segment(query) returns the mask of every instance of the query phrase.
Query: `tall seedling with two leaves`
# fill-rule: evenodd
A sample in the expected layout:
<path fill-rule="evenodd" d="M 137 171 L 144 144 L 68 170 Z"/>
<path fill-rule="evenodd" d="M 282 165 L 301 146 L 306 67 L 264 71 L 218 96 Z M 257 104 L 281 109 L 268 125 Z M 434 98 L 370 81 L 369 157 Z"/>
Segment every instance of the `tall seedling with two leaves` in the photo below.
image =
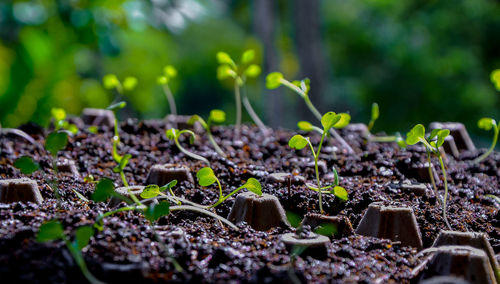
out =
<path fill-rule="evenodd" d="M 473 161 L 476 163 L 479 163 L 491 154 L 495 148 L 498 138 L 500 130 L 500 128 L 497 124 L 495 120 L 491 118 L 481 118 L 478 122 L 478 127 L 484 130 L 489 131 L 492 129 L 494 130 L 494 134 L 491 146 L 490 147 L 487 152 L 484 153 Z"/>
<path fill-rule="evenodd" d="M 418 143 L 422 143 L 425 146 L 427 154 L 429 175 L 431 180 L 436 197 L 439 201 L 439 195 L 432 170 L 431 155 L 433 155 L 438 158 L 441 168 L 443 175 L 444 186 L 445 190 L 443 199 L 441 201 L 443 213 L 443 218 L 448 228 L 452 231 L 452 229 L 447 219 L 447 211 L 446 207 L 448 196 L 448 187 L 446 169 L 439 149 L 444 143 L 446 138 L 451 132 L 447 129 L 436 129 L 432 130 L 432 131 L 427 139 L 425 137 L 425 127 L 421 124 L 417 124 L 411 131 L 407 133 L 406 143 L 409 145 L 414 145 Z"/>
<path fill-rule="evenodd" d="M 226 52 L 217 52 L 217 60 L 219 64 L 217 71 L 217 78 L 220 80 L 224 80 L 231 77 L 234 81 L 234 86 L 236 109 L 236 120 L 235 124 L 236 132 L 236 137 L 238 138 L 240 133 L 241 117 L 241 101 L 240 88 L 244 86 L 248 78 L 254 78 L 261 74 L 261 69 L 258 65 L 253 63 L 255 56 L 255 50 L 246 50 L 242 55 L 239 66 L 238 66 Z M 266 133 L 266 127 L 254 111 L 246 95 L 243 95 L 243 104 L 253 120 L 263 133 Z"/>
<path fill-rule="evenodd" d="M 202 126 L 206 132 L 210 142 L 213 146 L 217 153 L 223 157 L 226 157 L 226 155 L 216 142 L 211 132 L 211 127 L 212 123 L 222 123 L 226 120 L 226 115 L 224 111 L 220 110 L 212 110 L 210 113 L 208 120 L 206 121 L 201 117 L 197 115 L 194 115 L 189 119 L 188 124 L 193 125 L 197 120 Z"/>
<path fill-rule="evenodd" d="M 177 115 L 176 104 L 173 95 L 169 86 L 169 81 L 170 83 L 171 79 L 176 77 L 177 75 L 177 71 L 172 65 L 168 65 L 164 67 L 164 71 L 163 75 L 159 76 L 157 79 L 157 83 L 163 87 L 163 90 L 169 104 L 170 109 L 170 113 L 174 115 Z"/>
<path fill-rule="evenodd" d="M 333 194 L 340 199 L 344 201 L 348 199 L 348 193 L 343 187 L 339 186 L 339 181 L 337 171 L 333 167 L 334 178 L 335 176 L 334 183 L 330 185 L 322 187 L 319 175 L 318 163 L 320 152 L 326 136 L 328 135 L 328 131 L 333 128 L 341 128 L 346 126 L 350 120 L 350 116 L 345 113 L 336 114 L 335 112 L 329 112 L 321 117 L 322 129 L 314 126 L 308 122 L 303 121 L 298 124 L 300 129 L 306 131 L 318 131 L 321 135 L 321 139 L 316 151 L 311 143 L 309 137 L 304 137 L 298 134 L 292 137 L 289 141 L 289 145 L 291 148 L 300 150 L 308 146 L 310 147 L 314 160 L 315 168 L 315 172 L 317 187 L 309 185 L 306 186 L 312 190 L 318 192 L 319 202 L 319 208 L 321 213 L 324 213 L 322 202 L 322 194 Z"/>
<path fill-rule="evenodd" d="M 320 121 L 322 120 L 322 115 L 312 103 L 309 97 L 310 83 L 310 79 L 306 78 L 300 81 L 295 81 L 291 82 L 285 79 L 281 73 L 277 72 L 274 72 L 267 75 L 266 80 L 266 87 L 269 89 L 276 89 L 282 85 L 290 89 L 299 95 L 304 101 L 306 105 L 316 118 Z M 330 131 L 333 136 L 339 141 L 348 152 L 352 154 L 354 152 L 347 142 L 332 128 Z"/>

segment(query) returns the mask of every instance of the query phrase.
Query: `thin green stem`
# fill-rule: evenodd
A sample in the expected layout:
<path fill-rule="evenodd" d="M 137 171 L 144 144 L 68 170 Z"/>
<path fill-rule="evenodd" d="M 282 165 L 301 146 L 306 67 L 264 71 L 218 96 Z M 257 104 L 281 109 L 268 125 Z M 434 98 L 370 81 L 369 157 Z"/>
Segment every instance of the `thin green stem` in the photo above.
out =
<path fill-rule="evenodd" d="M 66 246 L 70 252 L 75 261 L 79 267 L 82 273 L 89 282 L 93 284 L 102 284 L 105 283 L 101 281 L 94 277 L 90 271 L 88 269 L 85 262 L 80 250 L 71 243 L 68 238 L 67 238 L 64 234 L 62 238 Z"/>
<path fill-rule="evenodd" d="M 235 138 L 238 139 L 240 138 L 241 117 L 241 98 L 238 81 L 236 78 L 234 81 L 235 96 L 236 110 L 236 114 L 235 131 L 236 133 Z"/>
<path fill-rule="evenodd" d="M 207 135 L 211 144 L 212 144 L 217 153 L 223 157 L 226 157 L 226 155 L 216 142 L 210 130 L 210 124 L 207 124 L 207 130 L 206 128 L 207 134 Z"/>
<path fill-rule="evenodd" d="M 370 135 L 368 139 L 369 141 L 374 142 L 395 142 L 397 137 L 395 136 L 380 136 Z"/>
<path fill-rule="evenodd" d="M 490 155 L 494 150 L 498 139 L 500 128 L 500 127 L 496 126 L 494 126 L 494 137 L 491 145 L 488 151 L 483 154 L 479 157 L 474 160 L 474 163 L 478 163 L 480 162 Z"/>
<path fill-rule="evenodd" d="M 177 115 L 177 113 L 175 101 L 172 93 L 170 89 L 167 84 L 164 84 L 163 87 L 164 92 L 169 104 L 170 112 L 171 114 L 176 115 Z"/>
<path fill-rule="evenodd" d="M 426 148 L 428 164 L 428 170 L 431 181 L 435 195 L 439 203 L 443 203 L 441 202 L 441 198 L 440 196 L 435 182 L 433 169 L 431 159 L 431 155 L 430 151 Z"/>
<path fill-rule="evenodd" d="M 210 162 L 205 158 L 199 155 L 192 153 L 188 151 L 180 145 L 177 134 L 174 139 L 176 145 L 179 149 L 182 152 L 186 155 L 190 157 L 201 161 L 206 163 L 209 167 L 210 166 Z"/>
<path fill-rule="evenodd" d="M 326 135 L 326 133 L 323 133 L 323 134 L 320 141 L 317 152 L 314 156 L 315 166 L 316 179 L 318 187 L 318 189 L 321 189 L 321 184 L 319 176 L 319 170 L 318 165 L 319 153 L 320 153 L 323 142 Z M 322 214 L 324 213 L 322 205 L 322 190 L 318 190 L 319 198 L 319 205 L 320 213 Z"/>
<path fill-rule="evenodd" d="M 445 190 L 443 200 L 443 218 L 449 230 L 453 230 L 452 229 L 447 219 L 447 211 L 446 207 L 448 195 L 448 191 L 447 176 L 445 167 L 443 161 L 442 157 L 439 155 L 438 157 L 443 175 L 444 183 Z"/>
<path fill-rule="evenodd" d="M 243 93 L 243 97 L 242 101 L 245 108 L 252 119 L 258 127 L 262 133 L 262 134 L 266 135 L 268 133 L 267 129 L 265 125 L 258 116 L 251 105 L 250 101 L 249 100 L 244 91 Z"/>

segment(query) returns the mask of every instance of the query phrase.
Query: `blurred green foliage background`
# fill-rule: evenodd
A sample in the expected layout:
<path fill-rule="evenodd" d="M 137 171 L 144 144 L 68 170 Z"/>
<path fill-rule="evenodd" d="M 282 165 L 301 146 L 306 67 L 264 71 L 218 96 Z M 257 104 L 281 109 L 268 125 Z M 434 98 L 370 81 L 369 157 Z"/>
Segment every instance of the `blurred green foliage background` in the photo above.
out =
<path fill-rule="evenodd" d="M 192 0 L 43 0 L 21 1 L 8 0 L 0 4 L 0 121 L 3 127 L 14 127 L 29 121 L 47 125 L 51 107 L 62 107 L 69 113 L 78 115 L 84 107 L 107 107 L 115 98 L 115 94 L 103 88 L 101 79 L 105 74 L 114 73 L 121 79 L 132 74 L 140 80 L 137 88 L 125 95 L 129 105 L 126 115 L 146 119 L 164 117 L 168 112 L 167 102 L 156 80 L 165 65 L 172 64 L 178 69 L 178 77 L 170 83 L 180 113 L 206 115 L 213 107 L 225 110 L 231 123 L 234 116 L 234 100 L 231 81 L 218 82 L 216 75 L 216 51 L 226 51 L 237 60 L 245 49 L 254 48 L 264 72 L 258 79 L 250 81 L 245 90 L 261 117 L 270 125 L 294 128 L 297 121 L 311 117 L 297 96 L 282 88 L 272 92 L 265 89 L 265 74 L 274 71 L 282 71 L 287 79 L 311 78 L 311 97 L 321 111 L 350 111 L 354 121 L 368 122 L 371 103 L 375 101 L 381 106 L 381 116 L 374 131 L 408 131 L 413 124 L 435 121 L 461 121 L 476 135 L 491 136 L 477 129 L 476 121 L 483 116 L 500 117 L 500 96 L 490 80 L 490 71 L 500 67 L 500 2 L 492 0 L 322 0 L 256 0 L 252 1 Z"/>

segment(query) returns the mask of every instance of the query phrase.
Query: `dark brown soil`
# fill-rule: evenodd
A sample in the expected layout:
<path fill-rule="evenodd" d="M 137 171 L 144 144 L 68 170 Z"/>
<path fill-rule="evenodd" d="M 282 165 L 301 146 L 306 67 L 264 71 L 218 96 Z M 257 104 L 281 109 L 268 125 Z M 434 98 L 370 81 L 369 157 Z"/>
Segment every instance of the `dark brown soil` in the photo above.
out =
<path fill-rule="evenodd" d="M 296 280 L 308 282 L 408 283 L 412 277 L 412 270 L 419 262 L 415 249 L 386 240 L 355 235 L 333 240 L 328 247 L 328 259 L 321 261 L 306 256 L 299 257 L 292 267 L 290 255 L 279 239 L 280 234 L 291 231 L 287 228 L 278 228 L 265 232 L 255 231 L 244 224 L 239 225 L 240 231 L 223 228 L 213 219 L 192 212 L 175 212 L 157 222 L 156 230 L 167 246 L 166 253 L 153 236 L 152 225 L 136 212 L 124 212 L 105 219 L 103 231 L 96 234 L 83 252 L 88 267 L 96 277 L 107 282 L 220 282 L 235 280 L 242 282 L 265 283 L 277 282 L 292 283 Z M 82 132 L 71 138 L 68 147 L 59 155 L 75 160 L 82 176 L 80 180 L 65 173 L 58 173 L 63 209 L 58 209 L 56 200 L 39 171 L 30 176 L 37 181 L 45 201 L 42 205 L 17 203 L 0 205 L 0 279 L 18 283 L 25 282 L 77 283 L 86 281 L 62 242 L 36 243 L 35 236 L 42 222 L 55 218 L 60 220 L 69 235 L 79 226 L 93 223 L 98 214 L 108 211 L 105 203 L 83 202 L 74 194 L 72 188 L 90 199 L 95 185 L 83 182 L 83 177 L 91 173 L 97 179 L 111 177 L 118 187 L 122 185 L 118 174 L 113 173 L 111 131 L 101 131 L 97 134 Z M 401 150 L 393 143 L 365 143 L 358 134 L 341 130 L 342 134 L 355 150 L 355 156 L 338 151 L 334 138 L 327 141 L 320 158 L 326 162 L 328 171 L 321 174 L 323 181 L 332 180 L 331 167 L 335 166 L 339 171 L 340 183 L 349 193 L 349 201 L 342 202 L 332 196 L 325 196 L 324 208 L 328 215 L 346 215 L 355 229 L 369 204 L 376 201 L 401 204 L 413 207 L 425 246 L 429 248 L 441 229 L 446 229 L 437 200 L 430 189 L 422 196 L 400 189 L 399 183 L 407 180 L 418 182 L 412 166 L 426 161 L 426 155 L 417 147 Z M 233 127 L 214 127 L 213 132 L 222 149 L 231 156 L 226 159 L 218 157 L 205 135 L 201 134 L 192 146 L 181 139 L 186 148 L 209 159 L 227 194 L 251 176 L 260 179 L 264 192 L 277 196 L 284 208 L 301 216 L 310 211 L 318 212 L 318 195 L 299 183 L 293 183 L 290 187 L 266 182 L 266 175 L 275 172 L 291 172 L 313 181 L 315 167 L 306 165 L 313 161 L 309 150 L 295 151 L 288 147 L 288 140 L 295 133 L 285 130 L 276 130 L 264 137 L 256 128 L 242 127 L 243 146 L 233 144 Z M 484 150 L 477 153 L 463 152 L 459 161 L 449 155 L 447 164 L 450 195 L 448 210 L 449 221 L 454 230 L 486 232 L 497 255 L 500 251 L 500 220 L 499 205 L 484 195 L 489 194 L 499 196 L 500 154 L 495 152 L 478 166 L 470 162 Z M 125 170 L 130 185 L 139 185 L 143 183 L 151 166 L 155 164 L 174 163 L 190 166 L 193 174 L 206 165 L 183 155 L 165 135 L 166 124 L 162 121 L 143 121 L 129 120 L 121 124 L 121 153 L 130 153 L 133 157 Z M 20 138 L 3 135 L 0 139 L 0 179 L 24 176 L 13 166 L 14 159 L 29 154 L 41 165 L 49 178 L 53 178 L 50 155 Z M 211 204 L 217 200 L 217 190 L 183 182 L 174 188 L 175 194 L 202 204 Z M 43 145 L 45 131 L 31 124 L 21 128 Z M 230 199 L 217 207 L 216 212 L 224 217 L 228 215 L 234 199 Z M 183 267 L 184 272 L 176 272 L 167 253 Z M 169 234 L 181 228 L 185 237 L 175 238 Z M 313 146 L 317 144 L 320 137 L 312 133 Z"/>

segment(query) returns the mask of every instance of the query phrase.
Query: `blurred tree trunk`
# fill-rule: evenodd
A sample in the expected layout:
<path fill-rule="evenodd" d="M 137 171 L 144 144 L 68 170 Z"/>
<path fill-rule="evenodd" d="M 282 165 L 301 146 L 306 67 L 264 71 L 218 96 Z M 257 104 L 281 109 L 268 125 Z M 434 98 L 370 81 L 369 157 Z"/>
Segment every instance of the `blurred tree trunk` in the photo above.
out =
<path fill-rule="evenodd" d="M 293 21 L 297 51 L 299 57 L 301 78 L 308 77 L 311 81 L 310 97 L 313 103 L 322 114 L 328 110 L 323 105 L 324 100 L 322 96 L 326 94 L 328 83 L 328 63 L 322 43 L 320 27 L 320 14 L 319 12 L 320 0 L 293 0 Z M 300 102 L 298 110 L 302 117 L 306 116 L 312 120 L 313 116 L 304 104 Z"/>
<path fill-rule="evenodd" d="M 276 2 L 271 0 L 253 0 L 253 23 L 256 35 L 261 41 L 263 45 L 264 56 L 264 60 L 262 68 L 262 73 L 265 77 L 269 72 L 279 71 L 279 60 L 277 51 L 274 44 L 274 38 L 277 24 L 276 17 L 276 12 L 275 8 Z M 266 94 L 264 98 L 266 108 L 268 125 L 275 128 L 281 125 L 284 109 L 282 97 L 283 95 L 280 89 L 273 90 L 264 90 Z"/>

